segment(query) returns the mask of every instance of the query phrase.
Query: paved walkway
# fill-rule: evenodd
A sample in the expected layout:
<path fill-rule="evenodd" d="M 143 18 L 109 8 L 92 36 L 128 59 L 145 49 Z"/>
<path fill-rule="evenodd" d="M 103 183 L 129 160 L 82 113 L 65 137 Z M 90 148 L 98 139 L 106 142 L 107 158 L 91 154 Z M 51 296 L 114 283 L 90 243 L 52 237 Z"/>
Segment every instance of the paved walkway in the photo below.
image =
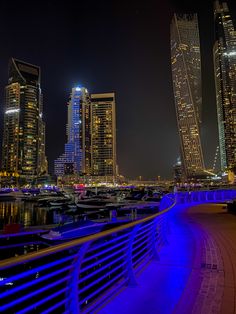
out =
<path fill-rule="evenodd" d="M 178 314 L 217 314 L 236 314 L 236 217 L 227 213 L 224 206 L 207 204 L 188 208 L 182 206 L 175 209 L 171 219 L 171 233 L 168 238 L 170 244 L 162 249 L 160 255 L 160 261 L 156 262 L 152 261 L 137 277 L 138 285 L 135 287 L 127 287 L 100 309 L 97 313 L 102 314 L 167 314 L 171 313 Z"/>

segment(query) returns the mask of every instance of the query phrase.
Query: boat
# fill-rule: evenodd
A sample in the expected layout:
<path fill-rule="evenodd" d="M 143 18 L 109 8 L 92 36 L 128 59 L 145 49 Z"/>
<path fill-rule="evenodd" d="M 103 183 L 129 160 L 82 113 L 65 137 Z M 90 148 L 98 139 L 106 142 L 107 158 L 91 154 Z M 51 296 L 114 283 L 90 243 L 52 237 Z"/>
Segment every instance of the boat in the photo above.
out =
<path fill-rule="evenodd" d="M 70 223 L 68 223 L 62 226 L 59 226 L 50 230 L 49 233 L 48 233 L 41 235 L 41 239 L 42 238 L 47 241 L 56 243 L 75 239 L 87 236 L 103 231 L 111 229 L 116 227 L 130 222 L 130 220 L 124 220 L 104 221 L 98 222 L 90 220 L 86 219 L 88 220 L 81 220 L 76 222 Z"/>
<path fill-rule="evenodd" d="M 136 218 L 136 215 L 145 215 L 154 214 L 158 212 L 159 212 L 159 208 L 160 202 L 154 201 L 138 201 L 140 202 L 133 203 L 129 203 L 123 206 L 117 208 L 119 214 L 122 215 L 128 216 L 130 215 L 134 215 Z"/>
<path fill-rule="evenodd" d="M 102 228 L 108 223 L 106 222 L 96 222 L 89 220 L 83 220 L 81 221 L 74 222 L 72 223 L 68 223 L 64 225 L 51 229 L 48 234 L 44 234 L 41 236 L 44 240 L 53 241 L 62 241 L 69 240 L 86 236 L 96 233 L 102 230 Z"/>
<path fill-rule="evenodd" d="M 13 192 L 11 191 L 5 190 L 7 191 L 0 191 L 0 202 L 3 201 L 14 201 L 16 198 Z"/>
<path fill-rule="evenodd" d="M 78 200 L 76 201 L 76 205 L 78 208 L 89 209 L 101 209 L 105 207 L 108 203 L 112 203 L 110 202 L 112 201 L 103 199 L 95 198 L 89 198 L 91 199 Z"/>

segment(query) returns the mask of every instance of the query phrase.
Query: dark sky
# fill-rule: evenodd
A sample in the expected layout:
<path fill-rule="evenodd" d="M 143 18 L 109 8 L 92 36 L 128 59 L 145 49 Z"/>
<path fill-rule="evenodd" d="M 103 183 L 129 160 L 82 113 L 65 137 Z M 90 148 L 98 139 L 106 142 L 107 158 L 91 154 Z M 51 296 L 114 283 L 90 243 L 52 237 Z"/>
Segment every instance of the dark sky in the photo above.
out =
<path fill-rule="evenodd" d="M 0 1 L 0 104 L 4 103 L 4 87 L 7 82 L 8 61 L 11 56 L 40 66 L 42 75 L 41 85 L 44 96 L 44 115 L 46 123 L 46 151 L 51 172 L 53 168 L 53 161 L 64 151 L 67 108 L 66 104 L 71 90 L 76 84 L 87 87 L 90 93 L 116 91 L 117 137 L 117 156 L 120 173 L 130 178 L 141 177 L 151 179 L 159 175 L 163 178 L 171 178 L 173 165 L 179 154 L 179 144 L 171 79 L 169 35 L 169 27 L 173 12 L 198 12 L 199 18 L 202 58 L 203 94 L 203 148 L 207 167 L 212 166 L 217 142 L 217 132 L 212 55 L 212 48 L 214 36 L 213 9 L 213 2 L 208 0 L 200 1 L 152 0 L 140 1 L 76 1 L 76 5 L 69 1 L 30 1 Z M 231 0 L 228 4 L 236 13 L 236 4 Z M 1 130 L 2 135 L 2 124 L 3 110 L 1 104 Z"/>

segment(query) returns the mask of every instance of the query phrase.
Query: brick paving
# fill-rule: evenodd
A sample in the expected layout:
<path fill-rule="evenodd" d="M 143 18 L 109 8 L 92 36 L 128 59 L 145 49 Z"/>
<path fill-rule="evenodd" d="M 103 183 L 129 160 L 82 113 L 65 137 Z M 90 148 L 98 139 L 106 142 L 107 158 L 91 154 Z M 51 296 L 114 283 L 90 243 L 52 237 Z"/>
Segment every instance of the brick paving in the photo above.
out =
<path fill-rule="evenodd" d="M 123 290 L 100 309 L 96 313 L 103 314 L 191 314 L 236 314 L 236 216 L 227 213 L 224 205 L 218 204 L 206 204 L 187 208 L 184 206 L 179 206 L 175 209 L 171 219 L 171 233 L 168 237 L 168 241 L 169 245 L 163 247 L 160 253 L 160 261 L 156 262 L 152 261 L 137 278 L 138 285 L 135 287 L 128 287 Z"/>
<path fill-rule="evenodd" d="M 199 314 L 217 313 L 224 314 L 236 314 L 236 308 L 236 234 L 236 216 L 227 213 L 225 206 L 220 204 L 208 204 L 206 205 L 201 205 L 189 208 L 187 212 L 187 218 L 191 220 L 195 226 L 194 230 L 201 230 L 201 236 L 194 239 L 200 243 L 200 266 L 198 259 L 194 266 L 195 270 L 201 281 L 199 289 L 195 295 L 195 299 L 192 308 L 188 308 L 188 313 Z M 193 271 L 190 276 L 189 280 L 184 293 L 176 309 L 181 313 L 180 307 L 184 307 L 185 300 L 187 293 L 195 283 L 196 279 Z"/>

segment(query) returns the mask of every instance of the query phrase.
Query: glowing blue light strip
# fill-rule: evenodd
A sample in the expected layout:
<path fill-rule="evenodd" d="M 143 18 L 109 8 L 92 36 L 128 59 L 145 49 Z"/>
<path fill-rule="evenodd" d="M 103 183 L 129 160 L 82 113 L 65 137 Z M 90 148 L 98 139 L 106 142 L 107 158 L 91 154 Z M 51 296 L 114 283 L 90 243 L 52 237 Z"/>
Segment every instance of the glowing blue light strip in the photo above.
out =
<path fill-rule="evenodd" d="M 75 254 L 68 257 L 64 258 L 60 260 L 55 261 L 33 269 L 25 272 L 23 272 L 19 274 L 5 279 L 1 281 L 0 282 L 0 286 L 2 286 L 9 282 L 13 282 L 18 280 L 29 276 L 36 273 L 47 269 L 51 267 L 51 266 L 55 266 L 70 260 L 76 257 L 77 255 Z M 0 295 L 1 297 L 1 293 Z"/>
<path fill-rule="evenodd" d="M 150 244 L 149 246 L 145 246 L 137 252 L 133 254 L 132 255 L 132 259 L 133 259 L 143 252 L 145 250 L 150 250 Z M 141 247 L 141 246 L 142 245 L 138 246 Z"/>
<path fill-rule="evenodd" d="M 12 307 L 13 306 L 25 301 L 25 300 L 30 299 L 30 298 L 36 296 L 34 295 L 39 295 L 39 294 L 52 288 L 59 284 L 64 282 L 70 278 L 70 276 L 66 276 L 61 279 L 56 281 L 41 288 L 26 295 L 14 300 L 10 303 L 4 305 L 0 307 L 0 310 L 3 311 L 8 309 Z M 41 304 L 45 302 L 46 302 L 44 298 L 40 303 Z M 39 303 L 34 303 L 33 307 L 37 307 L 35 306 Z M 21 312 L 24 313 L 24 310 Z M 28 309 L 27 307 L 25 310 Z M 29 308 L 31 308 L 30 306 Z M 20 311 L 19 313 L 21 313 Z"/>
<path fill-rule="evenodd" d="M 72 267 L 72 265 L 70 265 L 68 266 L 63 268 L 53 272 L 53 273 L 48 274 L 41 277 L 37 278 L 37 280 L 31 281 L 24 284 L 20 286 L 16 287 L 15 287 L 12 289 L 7 291 L 0 294 L 1 298 L 6 297 L 12 294 L 25 289 L 34 285 L 36 285 L 40 282 L 44 281 L 59 274 L 63 272 L 71 269 Z"/>
<path fill-rule="evenodd" d="M 59 291 L 54 293 L 40 301 L 39 301 L 28 307 L 16 313 L 18 314 L 22 314 L 26 313 L 30 311 L 36 307 L 41 305 L 54 298 L 67 291 L 68 289 L 69 288 L 64 288 Z"/>
<path fill-rule="evenodd" d="M 108 253 L 109 251 L 113 251 L 115 247 L 116 248 L 117 248 L 123 245 L 128 242 L 128 239 L 126 239 L 126 240 L 111 247 L 109 247 L 106 249 L 102 251 L 97 253 L 96 256 L 97 257 L 102 256 L 100 255 L 104 255 L 104 253 Z M 83 260 L 83 262 L 88 262 L 89 260 L 93 260 L 94 258 L 94 256 L 88 256 L 90 257 L 85 257 Z"/>
<path fill-rule="evenodd" d="M 137 239 L 143 235 L 148 233 L 149 231 L 150 230 L 145 228 L 145 230 L 144 230 L 140 228 L 140 230 L 141 230 L 143 231 L 139 231 L 136 237 L 136 239 Z"/>
<path fill-rule="evenodd" d="M 86 277 L 80 278 L 78 282 L 79 282 L 79 284 L 92 277 L 98 274 L 104 270 L 108 267 L 109 267 L 116 263 L 120 260 L 124 259 L 124 257 L 122 254 L 119 258 L 114 260 L 109 264 L 102 267 L 101 267 L 95 271 L 87 275 Z"/>
<path fill-rule="evenodd" d="M 67 302 L 66 300 L 62 300 L 62 301 L 57 303 L 53 306 L 49 308 L 45 311 L 41 312 L 41 314 L 47 314 L 53 311 Z M 65 314 L 65 312 L 63 313 Z"/>
<path fill-rule="evenodd" d="M 81 271 L 82 272 L 83 272 L 90 269 L 90 268 L 94 267 L 98 264 L 100 264 L 105 261 L 115 256 L 121 252 L 127 249 L 125 248 L 127 247 L 123 247 L 122 249 L 117 251 L 112 254 L 101 259 L 96 261 L 96 262 L 91 264 L 87 266 L 82 268 Z"/>
<path fill-rule="evenodd" d="M 134 241 L 134 245 L 136 243 L 139 243 L 142 239 L 147 237 L 150 233 L 150 230 L 146 230 L 143 232 L 139 232 Z"/>
<path fill-rule="evenodd" d="M 92 276 L 93 276 L 98 273 L 103 269 L 103 267 L 98 268 L 100 269 L 96 269 L 94 270 L 93 268 L 98 265 L 102 263 L 104 261 L 98 260 L 97 259 L 96 263 L 94 263 L 88 266 L 88 268 L 91 268 L 91 272 L 88 276 L 88 277 Z M 125 257 L 124 256 L 122 253 L 119 258 L 112 261 L 109 265 L 111 264 L 111 265 L 115 263 L 117 261 Z M 83 273 L 85 270 L 85 268 L 82 268 L 80 272 L 81 273 Z M 84 281 L 87 277 L 83 277 L 84 280 L 80 279 L 79 282 L 80 282 Z M 107 268 L 109 266 L 105 265 L 104 268 Z M 106 259 L 109 259 L 111 255 L 108 255 L 110 256 Z M 122 252 L 122 250 L 118 251 L 121 252 Z M 86 270 L 88 270 L 87 268 L 86 266 Z M 116 255 L 115 252 L 114 255 Z"/>
<path fill-rule="evenodd" d="M 106 287 L 111 285 L 114 282 L 120 278 L 118 277 L 121 277 L 120 273 L 119 275 L 115 276 L 117 277 L 112 278 L 110 282 L 108 282 L 94 292 L 87 296 L 87 297 L 80 301 L 80 304 L 83 304 L 85 301 L 90 299 L 96 295 L 101 291 L 105 289 Z"/>
<path fill-rule="evenodd" d="M 81 289 L 79 291 L 80 294 L 87 290 L 98 283 L 103 279 L 109 276 L 115 272 L 115 271 L 119 269 L 125 265 L 125 262 L 124 262 L 120 264 L 111 270 L 110 270 L 102 276 L 95 280 L 93 282 Z M 126 271 L 124 269 L 123 271 L 119 273 L 119 275 L 123 275 Z"/>
<path fill-rule="evenodd" d="M 142 266 L 145 262 L 145 265 L 147 261 L 151 259 L 152 259 L 152 255 L 150 254 L 151 250 L 150 248 L 150 250 L 146 252 L 139 258 L 133 263 L 133 265 L 135 273 L 138 273 L 139 269 L 143 267 Z"/>
<path fill-rule="evenodd" d="M 132 256 L 132 260 L 133 260 L 144 251 L 146 251 L 150 249 L 151 249 L 151 245 L 147 246 L 148 245 L 142 246 L 140 245 L 139 251 L 133 252 Z"/>
<path fill-rule="evenodd" d="M 109 242 L 104 242 L 94 245 L 96 246 L 91 246 L 88 250 L 89 254 L 90 253 L 98 249 L 100 249 L 105 246 L 109 245 L 115 242 L 117 242 L 118 238 L 120 241 L 120 239 L 127 238 L 129 237 L 130 231 L 129 233 L 123 234 L 116 237 L 112 239 L 109 239 Z"/>

